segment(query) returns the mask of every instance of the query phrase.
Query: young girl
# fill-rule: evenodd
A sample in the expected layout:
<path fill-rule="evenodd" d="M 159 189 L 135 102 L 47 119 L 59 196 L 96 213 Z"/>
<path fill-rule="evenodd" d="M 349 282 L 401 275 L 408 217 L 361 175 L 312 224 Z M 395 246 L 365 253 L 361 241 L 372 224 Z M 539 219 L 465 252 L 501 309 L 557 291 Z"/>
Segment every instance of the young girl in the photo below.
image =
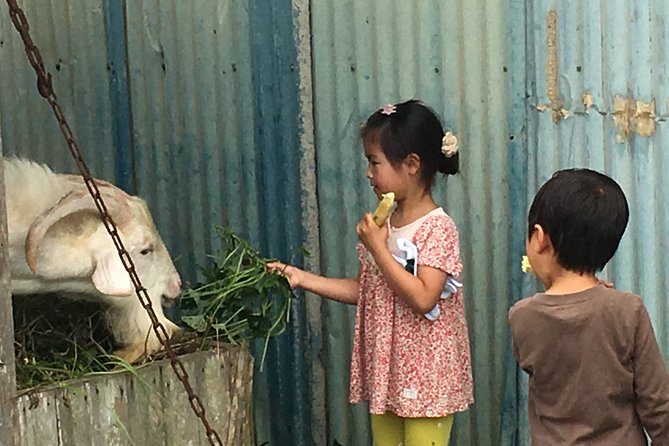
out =
<path fill-rule="evenodd" d="M 431 191 L 437 171 L 450 175 L 458 173 L 457 139 L 449 132 L 445 134 L 438 117 L 429 107 L 415 99 L 403 103 L 385 106 L 370 116 L 362 128 L 361 135 L 368 166 L 366 175 L 377 197 L 390 192 L 395 194 L 397 206 L 386 224 L 378 228 L 370 213 L 364 215 L 355 228 L 360 242 L 356 248 L 361 266 L 356 279 L 325 278 L 281 263 L 269 263 L 269 268 L 284 273 L 293 288 L 301 288 L 339 302 L 357 305 L 350 383 L 350 403 L 369 402 L 373 440 L 376 446 L 448 445 L 454 412 L 465 410 L 474 401 L 468 338 L 461 285 L 458 281 L 461 271 L 457 230 L 451 218 L 434 202 Z"/>

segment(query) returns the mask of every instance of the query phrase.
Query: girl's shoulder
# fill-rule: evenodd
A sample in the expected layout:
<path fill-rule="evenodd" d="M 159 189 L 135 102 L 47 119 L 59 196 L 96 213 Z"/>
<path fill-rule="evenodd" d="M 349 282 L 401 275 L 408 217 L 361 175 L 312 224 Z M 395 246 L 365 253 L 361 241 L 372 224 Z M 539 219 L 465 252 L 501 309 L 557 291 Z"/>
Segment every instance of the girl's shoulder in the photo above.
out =
<path fill-rule="evenodd" d="M 441 231 L 448 232 L 453 231 L 457 232 L 457 228 L 453 219 L 440 207 L 427 214 L 416 232 L 416 235 L 427 232 L 428 233 L 435 231 Z"/>
<path fill-rule="evenodd" d="M 415 240 L 430 234 L 442 232 L 449 232 L 455 229 L 455 225 L 451 217 L 447 215 L 443 208 L 439 207 L 431 211 L 410 223 L 404 226 L 396 227 L 389 225 L 390 231 L 390 239 L 405 238 L 409 240 Z"/>
<path fill-rule="evenodd" d="M 426 219 L 418 230 L 415 235 L 414 242 L 420 255 L 418 265 L 430 266 L 442 270 L 446 272 L 455 278 L 459 277 L 462 269 L 459 251 L 459 237 L 456 226 L 452 218 L 441 209 Z"/>

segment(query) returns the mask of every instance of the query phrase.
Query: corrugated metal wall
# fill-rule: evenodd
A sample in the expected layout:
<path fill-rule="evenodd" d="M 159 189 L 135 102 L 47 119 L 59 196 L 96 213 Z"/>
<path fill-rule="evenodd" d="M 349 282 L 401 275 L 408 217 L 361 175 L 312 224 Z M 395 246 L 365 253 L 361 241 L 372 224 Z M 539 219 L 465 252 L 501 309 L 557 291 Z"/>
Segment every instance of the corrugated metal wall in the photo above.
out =
<path fill-rule="evenodd" d="M 47 68 L 53 75 L 56 90 L 93 173 L 147 199 L 158 228 L 184 279 L 195 283 L 197 264 L 205 264 L 218 245 L 211 228 L 216 224 L 230 226 L 268 256 L 303 263 L 298 249 L 305 239 L 301 222 L 300 151 L 300 120 L 293 14 L 290 1 L 149 0 L 135 1 L 55 1 L 23 0 L 35 43 L 41 48 Z M 307 345 L 304 302 L 294 304 L 293 326 L 270 346 L 264 372 L 256 371 L 254 382 L 257 441 L 310 444 L 310 387 L 291 375 L 308 376 L 318 353 Z M 34 79 L 19 38 L 11 24 L 5 2 L 0 2 L 0 111 L 6 153 L 24 155 L 49 164 L 56 170 L 75 171 L 47 104 L 36 92 Z"/>
<path fill-rule="evenodd" d="M 516 13 L 506 1 L 483 1 L 439 0 L 416 2 L 390 1 L 376 2 L 312 0 L 312 29 L 314 98 L 321 235 L 321 264 L 324 274 L 353 276 L 357 273 L 354 226 L 363 212 L 374 208 L 375 200 L 364 174 L 366 163 L 358 137 L 359 124 L 382 104 L 418 97 L 435 107 L 447 127 L 452 128 L 461 139 L 461 175 L 438 186 L 437 197 L 459 226 L 464 264 L 465 293 L 472 340 L 477 402 L 472 410 L 456 417 L 455 443 L 459 444 L 499 445 L 507 340 L 506 312 L 512 299 L 511 282 L 520 250 L 513 251 L 509 228 L 512 206 L 509 172 L 514 161 L 509 154 L 510 141 L 522 133 L 522 117 L 518 123 L 509 119 L 512 91 L 522 91 L 523 68 L 511 60 L 517 56 L 508 49 L 513 41 L 502 38 L 522 16 L 510 16 Z M 369 445 L 366 407 L 352 407 L 347 403 L 348 369 L 354 309 L 326 302 L 323 308 L 326 344 L 328 412 L 331 441 L 346 445 Z"/>
<path fill-rule="evenodd" d="M 213 223 L 231 226 L 270 256 L 302 262 L 329 275 L 353 275 L 356 271 L 354 223 L 375 204 L 364 177 L 364 159 L 357 135 L 359 124 L 381 104 L 417 97 L 431 104 L 462 140 L 462 175 L 438 184 L 436 196 L 460 227 L 477 399 L 475 407 L 457 417 L 454 443 L 466 445 L 527 444 L 525 381 L 511 358 L 505 313 L 514 300 L 539 288 L 536 282 L 520 273 L 517 262 L 524 250 L 526 206 L 537 188 L 556 168 L 587 165 L 611 173 L 627 192 L 633 215 L 621 249 L 605 275 L 621 287 L 644 295 L 665 353 L 669 357 L 669 323 L 667 312 L 666 206 L 662 200 L 669 186 L 661 168 L 668 163 L 660 149 L 668 106 L 667 43 L 669 8 L 662 0 L 591 2 L 561 2 L 557 0 L 426 0 L 419 2 L 337 0 L 226 1 L 220 0 L 63 1 L 47 2 L 25 1 L 31 28 L 94 173 L 146 198 L 183 277 L 196 281 L 196 267 L 217 247 L 211 230 Z M 275 445 L 369 445 L 368 419 L 365 407 L 351 407 L 347 401 L 353 309 L 307 296 L 296 303 L 292 328 L 272 344 L 265 371 L 255 373 L 257 442 Z M 4 3 L 0 1 L 0 122 L 5 151 L 29 156 L 69 171 L 73 166 L 45 102 L 40 98 Z M 294 249 L 304 242 L 314 252 L 308 259 L 293 256 Z"/>
<path fill-rule="evenodd" d="M 155 203 L 154 216 L 159 221 L 168 223 L 163 232 L 166 238 L 179 241 L 181 247 L 179 265 L 188 277 L 194 277 L 196 263 L 203 261 L 200 253 L 213 253 L 212 224 L 216 223 L 244 230 L 243 236 L 258 244 L 260 238 L 258 225 L 260 200 L 255 166 L 262 154 L 252 149 L 256 147 L 256 129 L 259 125 L 254 109 L 254 92 L 250 41 L 248 33 L 250 20 L 247 2 L 192 2 L 144 0 L 127 3 L 127 51 L 133 123 L 134 157 L 138 192 Z"/>
<path fill-rule="evenodd" d="M 71 0 L 66 2 L 25 2 L 26 14 L 29 18 L 33 33 L 43 52 L 45 67 L 53 73 L 54 84 L 66 114 L 72 118 L 72 126 L 79 139 L 92 173 L 112 179 L 117 155 L 113 140 L 113 99 L 109 93 L 110 77 L 107 55 L 107 40 L 103 0 Z M 60 133 L 48 103 L 36 93 L 36 78 L 23 51 L 23 43 L 10 22 L 7 3 L 0 1 L 0 88 L 1 92 L 0 113 L 3 117 L 2 128 L 5 155 L 21 154 L 43 162 L 47 162 L 56 169 L 73 171 L 74 163 L 67 154 L 67 147 Z"/>
<path fill-rule="evenodd" d="M 570 167 L 588 167 L 607 173 L 619 182 L 626 194 L 630 205 L 630 221 L 619 250 L 603 274 L 619 288 L 640 294 L 648 308 L 665 360 L 669 359 L 669 315 L 667 304 L 669 268 L 666 248 L 669 232 L 666 197 L 669 191 L 669 181 L 665 169 L 669 162 L 665 148 L 669 145 L 669 133 L 666 127 L 669 114 L 669 72 L 667 64 L 669 53 L 669 3 L 660 0 L 589 2 L 543 1 L 528 2 L 528 21 L 534 25 L 528 28 L 528 92 L 529 96 L 528 147 L 529 154 L 528 199 L 555 170 Z M 524 412 L 520 419 L 522 444 L 529 444 Z M 523 396 L 527 391 L 525 377 L 520 374 L 520 403 L 524 404 Z M 525 288 L 528 293 L 534 289 L 534 284 L 528 283 Z"/>

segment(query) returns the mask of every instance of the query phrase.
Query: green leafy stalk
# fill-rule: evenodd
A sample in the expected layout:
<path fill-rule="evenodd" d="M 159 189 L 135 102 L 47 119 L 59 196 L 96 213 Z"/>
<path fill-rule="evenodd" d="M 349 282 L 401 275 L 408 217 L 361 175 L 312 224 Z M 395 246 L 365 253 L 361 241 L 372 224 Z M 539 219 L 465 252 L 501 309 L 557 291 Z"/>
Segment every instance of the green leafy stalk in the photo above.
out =
<path fill-rule="evenodd" d="M 265 339 L 261 364 L 262 368 L 270 338 L 284 332 L 289 319 L 293 292 L 284 276 L 266 271 L 267 260 L 262 257 L 259 252 L 228 228 L 216 226 L 215 230 L 222 244 L 220 255 L 211 257 L 213 262 L 207 267 L 199 266 L 205 281 L 184 292 L 181 302 L 182 321 L 192 330 L 203 336 L 215 336 L 231 343 L 237 344 L 254 339 Z"/>

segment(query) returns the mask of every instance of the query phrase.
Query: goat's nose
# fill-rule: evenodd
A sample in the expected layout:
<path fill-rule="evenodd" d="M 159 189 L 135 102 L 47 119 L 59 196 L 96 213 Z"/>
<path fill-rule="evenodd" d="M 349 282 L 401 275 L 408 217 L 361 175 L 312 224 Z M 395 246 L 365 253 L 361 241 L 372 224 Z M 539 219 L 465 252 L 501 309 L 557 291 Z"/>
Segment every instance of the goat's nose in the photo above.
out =
<path fill-rule="evenodd" d="M 180 302 L 180 295 L 172 296 L 168 296 L 167 294 L 163 294 L 161 297 L 161 304 L 163 307 L 170 308 L 176 305 Z"/>
<path fill-rule="evenodd" d="M 181 293 L 181 281 L 178 273 L 168 284 L 164 297 L 170 298 L 174 299 L 179 297 Z"/>

